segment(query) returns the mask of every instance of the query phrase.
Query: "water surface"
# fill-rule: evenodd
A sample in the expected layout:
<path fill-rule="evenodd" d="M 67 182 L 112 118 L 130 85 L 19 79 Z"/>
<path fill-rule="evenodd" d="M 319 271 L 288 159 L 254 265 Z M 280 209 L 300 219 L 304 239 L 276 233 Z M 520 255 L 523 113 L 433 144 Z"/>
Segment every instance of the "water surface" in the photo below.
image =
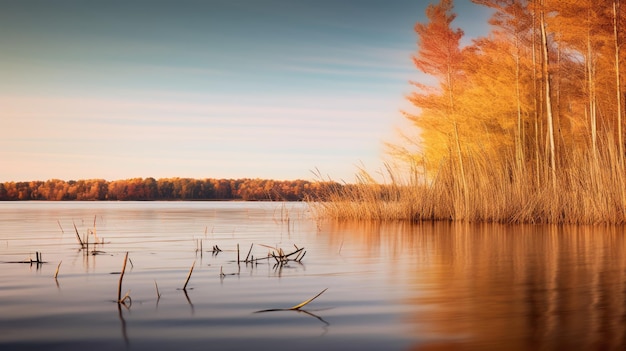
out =
<path fill-rule="evenodd" d="M 507 226 L 494 225 L 379 223 L 374 222 L 342 223 L 311 220 L 306 204 L 267 202 L 0 202 L 0 346 L 4 349 L 88 350 L 132 349 L 241 350 L 270 348 L 280 350 L 317 350 L 538 349 L 622 349 L 626 344 L 626 260 L 623 228 L 607 227 Z M 273 246 L 288 252 L 303 247 L 307 255 L 300 261 L 276 267 L 273 258 L 253 264 L 237 263 L 237 244 L 242 262 L 253 244 L 250 256 L 265 257 Z M 123 292 L 130 290 L 132 305 L 116 304 L 119 276 L 126 251 L 130 259 L 123 281 Z M 75 235 L 73 223 L 82 236 L 103 240 L 106 244 L 81 250 Z M 261 310 L 288 308 L 327 289 L 325 293 L 299 311 L 254 312 Z M 42 252 L 43 264 L 13 263 L 36 258 L 35 252 Z M 186 290 L 181 289 L 193 263 L 195 267 Z M 62 261 L 57 279 L 53 278 L 57 265 Z M 216 244 L 223 252 L 211 253 Z"/>

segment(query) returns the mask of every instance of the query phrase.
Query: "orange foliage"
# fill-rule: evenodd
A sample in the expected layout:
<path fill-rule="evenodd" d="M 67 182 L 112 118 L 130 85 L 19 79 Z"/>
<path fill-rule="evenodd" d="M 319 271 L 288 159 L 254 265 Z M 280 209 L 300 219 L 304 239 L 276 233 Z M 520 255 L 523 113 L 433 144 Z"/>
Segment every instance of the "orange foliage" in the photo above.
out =
<path fill-rule="evenodd" d="M 300 201 L 311 198 L 322 199 L 326 196 L 328 187 L 341 187 L 341 185 L 331 182 L 311 182 L 302 180 L 284 181 L 257 179 L 215 179 L 167 178 L 155 180 L 154 178 L 134 178 L 123 180 L 108 181 L 100 179 L 62 181 L 58 179 L 53 179 L 46 181 L 16 182 L 8 182 L 0 183 L 0 201 L 29 200 L 117 200 L 121 201 L 132 200 L 245 200 Z"/>
<path fill-rule="evenodd" d="M 455 16 L 452 0 L 442 0 L 426 8 L 427 22 L 416 24 L 415 29 L 418 39 L 418 48 L 413 61 L 418 70 L 436 79 L 438 86 L 427 86 L 420 82 L 410 82 L 418 89 L 407 98 L 416 108 L 415 113 L 406 113 L 407 118 L 419 130 L 419 155 L 404 155 L 407 160 L 421 159 L 426 167 L 436 169 L 445 159 L 461 159 L 456 161 L 463 168 L 462 159 L 470 155 L 480 154 L 502 159 L 516 157 L 518 167 L 534 173 L 543 182 L 549 177 L 547 169 L 567 167 L 573 151 L 608 152 L 605 146 L 621 150 L 623 111 L 617 98 L 621 94 L 617 87 L 624 86 L 624 79 L 619 72 L 626 59 L 624 50 L 619 51 L 624 35 L 621 30 L 626 14 L 619 6 L 619 0 L 598 2 L 589 0 L 546 1 L 542 0 L 472 0 L 477 4 L 491 8 L 494 12 L 491 21 L 492 31 L 487 37 L 475 39 L 467 48 L 458 46 L 464 31 L 453 26 Z M 545 15 L 548 57 L 547 70 L 542 70 L 541 13 Z M 554 136 L 556 164 L 550 162 L 548 139 Z M 551 103 L 547 103 L 546 91 L 550 92 Z M 395 150 L 409 150 L 395 144 Z M 617 66 L 615 56 L 620 58 Z"/>

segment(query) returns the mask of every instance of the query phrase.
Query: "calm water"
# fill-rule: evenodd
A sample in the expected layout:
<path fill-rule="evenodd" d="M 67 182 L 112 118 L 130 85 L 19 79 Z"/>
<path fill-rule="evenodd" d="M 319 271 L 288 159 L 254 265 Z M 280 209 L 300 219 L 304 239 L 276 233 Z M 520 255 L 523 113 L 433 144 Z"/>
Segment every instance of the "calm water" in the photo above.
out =
<path fill-rule="evenodd" d="M 305 204 L 214 202 L 0 202 L 0 349 L 83 350 L 142 349 L 227 350 L 435 350 L 626 349 L 626 242 L 623 228 L 605 227 L 505 226 L 492 225 L 318 222 L 311 220 Z M 292 252 L 295 245 L 307 251 L 302 261 L 275 268 L 273 259 L 251 264 L 237 263 L 237 244 L 243 261 L 253 243 L 251 256 L 265 257 L 272 246 Z M 123 293 L 129 290 L 133 303 L 123 307 L 116 303 L 119 276 L 126 251 L 130 259 L 123 282 Z M 95 229 L 98 238 L 106 244 L 81 251 L 72 222 L 82 236 Z M 288 308 L 315 295 L 327 287 L 327 291 L 300 311 L 254 312 L 259 310 Z M 45 264 L 15 263 L 35 258 L 39 251 Z M 186 290 L 181 290 L 193 262 L 195 266 Z M 59 278 L 52 278 L 60 261 Z M 212 254 L 214 244 L 224 251 Z M 162 296 L 157 297 L 155 281 Z"/>

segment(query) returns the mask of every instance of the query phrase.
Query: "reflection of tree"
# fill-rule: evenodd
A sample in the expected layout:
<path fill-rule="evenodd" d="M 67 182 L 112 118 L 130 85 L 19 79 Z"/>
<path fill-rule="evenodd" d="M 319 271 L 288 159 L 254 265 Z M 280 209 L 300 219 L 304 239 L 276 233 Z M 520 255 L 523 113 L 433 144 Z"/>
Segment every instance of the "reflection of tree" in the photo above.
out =
<path fill-rule="evenodd" d="M 330 244 L 337 246 L 343 240 L 366 249 L 370 255 L 360 257 L 366 261 L 375 257 L 389 257 L 390 264 L 385 268 L 396 291 L 407 291 L 404 302 L 411 311 L 408 320 L 419 331 L 421 340 L 443 340 L 442 348 L 449 342 L 472 349 L 621 349 L 626 344 L 626 335 L 623 322 L 626 315 L 626 275 L 626 239 L 619 228 L 601 227 L 474 225 L 450 223 L 428 223 L 412 225 L 405 223 L 358 223 L 351 225 L 345 222 L 329 225 Z"/>

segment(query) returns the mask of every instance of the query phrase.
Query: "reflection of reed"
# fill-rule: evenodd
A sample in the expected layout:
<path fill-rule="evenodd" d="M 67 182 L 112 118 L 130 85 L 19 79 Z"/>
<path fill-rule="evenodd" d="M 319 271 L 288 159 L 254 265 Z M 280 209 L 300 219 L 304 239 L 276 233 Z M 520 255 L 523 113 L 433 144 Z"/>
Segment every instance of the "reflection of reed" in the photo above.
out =
<path fill-rule="evenodd" d="M 190 299 L 186 289 L 182 289 L 182 290 L 184 293 L 186 299 L 191 309 L 191 315 L 194 315 L 195 313 L 195 308 L 193 304 Z"/>
<path fill-rule="evenodd" d="M 125 320 L 123 316 L 122 307 L 123 304 L 126 307 L 124 304 L 119 303 L 117 304 L 118 308 L 118 315 L 121 323 L 122 333 L 123 338 L 126 346 L 128 347 L 129 343 L 129 339 L 127 333 L 126 321 Z"/>
<path fill-rule="evenodd" d="M 331 324 L 329 323 L 321 317 L 317 315 L 310 311 L 304 310 L 297 310 L 295 311 L 300 312 L 315 318 L 322 322 L 323 323 L 327 326 L 328 326 Z"/>
<path fill-rule="evenodd" d="M 388 275 L 394 284 L 400 284 L 401 291 L 411 291 L 405 303 L 416 307 L 409 320 L 418 327 L 425 338 L 462 339 L 464 345 L 481 349 L 525 349 L 539 347 L 550 349 L 620 349 L 626 345 L 624 322 L 626 315 L 626 242 L 624 234 L 616 227 L 595 227 L 474 225 L 455 223 L 427 223 L 416 225 L 404 223 L 360 223 L 330 224 L 329 237 L 332 245 L 341 243 L 344 238 L 368 251 L 371 256 L 388 257 L 395 262 L 388 266 Z"/>
<path fill-rule="evenodd" d="M 255 313 L 279 312 L 291 311 L 302 312 L 308 315 L 317 319 L 323 323 L 327 326 L 331 325 L 321 317 L 315 314 L 310 311 L 304 310 L 302 308 L 323 294 L 328 288 L 326 288 L 319 293 L 313 297 L 302 302 L 289 308 L 268 309 L 256 311 Z"/>

